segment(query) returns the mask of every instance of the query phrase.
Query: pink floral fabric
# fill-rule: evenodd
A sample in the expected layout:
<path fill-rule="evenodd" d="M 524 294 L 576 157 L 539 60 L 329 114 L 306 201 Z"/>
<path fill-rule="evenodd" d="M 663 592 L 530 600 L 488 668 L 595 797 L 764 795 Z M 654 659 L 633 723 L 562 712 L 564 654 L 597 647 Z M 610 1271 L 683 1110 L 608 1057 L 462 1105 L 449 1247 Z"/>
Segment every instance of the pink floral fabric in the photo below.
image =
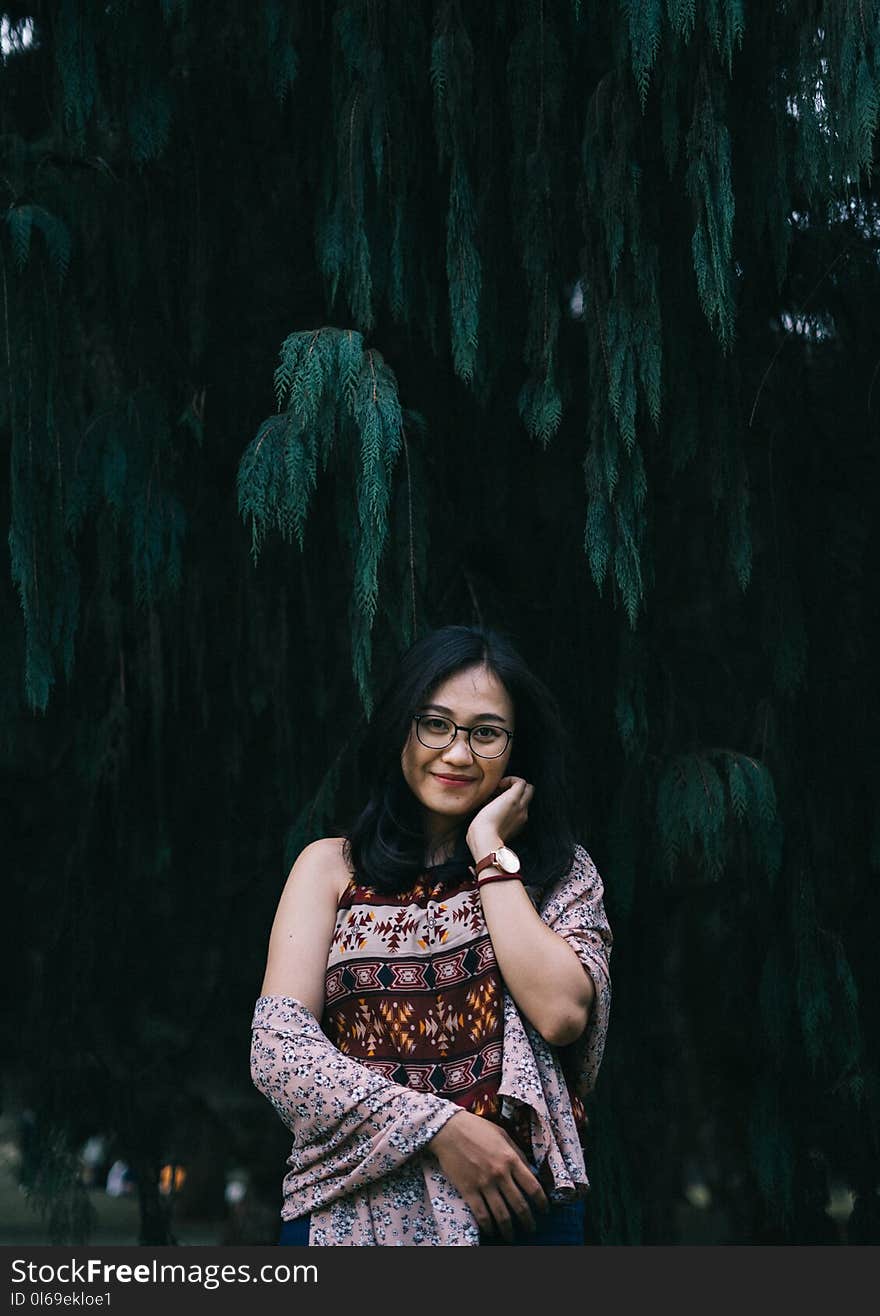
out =
<path fill-rule="evenodd" d="M 257 1001 L 252 1026 L 251 1071 L 254 1084 L 265 1094 L 295 1137 L 284 1185 L 284 1221 L 311 1212 L 310 1245 L 478 1246 L 479 1232 L 474 1217 L 456 1189 L 445 1178 L 427 1144 L 460 1107 L 447 1099 L 401 1086 L 340 1053 L 327 1039 L 314 1015 L 301 1002 L 286 996 L 263 996 Z M 575 1044 L 557 1052 L 525 1019 L 505 991 L 501 1094 L 507 1108 L 525 1107 L 530 1122 L 533 1156 L 552 1201 L 584 1196 L 590 1186 L 562 1067 L 583 1095 L 594 1089 L 604 1049 L 610 1013 L 610 959 L 612 936 L 602 903 L 603 885 L 587 852 L 578 845 L 570 872 L 543 895 L 538 906 L 542 919 L 572 946 L 595 984 L 596 996 L 588 1027 Z"/>

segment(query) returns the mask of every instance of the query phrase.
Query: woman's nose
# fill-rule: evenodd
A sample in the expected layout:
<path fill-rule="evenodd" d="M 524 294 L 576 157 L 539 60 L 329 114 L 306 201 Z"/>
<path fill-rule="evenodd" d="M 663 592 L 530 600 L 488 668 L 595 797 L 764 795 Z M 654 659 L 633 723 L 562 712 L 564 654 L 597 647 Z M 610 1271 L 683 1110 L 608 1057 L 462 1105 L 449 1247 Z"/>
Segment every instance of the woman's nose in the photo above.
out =
<path fill-rule="evenodd" d="M 456 732 L 455 740 L 445 749 L 442 755 L 443 760 L 452 763 L 472 762 L 473 756 L 467 732 L 460 730 Z"/>

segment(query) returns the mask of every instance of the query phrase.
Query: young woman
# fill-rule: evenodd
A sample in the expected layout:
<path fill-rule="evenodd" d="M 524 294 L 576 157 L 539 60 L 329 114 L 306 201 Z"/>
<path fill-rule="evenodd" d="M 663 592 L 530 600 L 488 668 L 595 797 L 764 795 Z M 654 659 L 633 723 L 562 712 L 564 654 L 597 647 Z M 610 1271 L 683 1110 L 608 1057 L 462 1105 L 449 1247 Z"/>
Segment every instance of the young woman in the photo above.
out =
<path fill-rule="evenodd" d="M 454 1245 L 583 1243 L 583 1197 L 589 1187 L 580 1143 L 586 1122 L 582 1099 L 595 1084 L 608 1026 L 612 937 L 602 902 L 603 886 L 588 853 L 575 843 L 566 815 L 561 724 L 553 698 L 504 637 L 492 631 L 452 625 L 425 635 L 406 652 L 373 719 L 364 753 L 373 777 L 371 797 L 348 836 L 317 840 L 302 852 L 289 875 L 272 928 L 267 967 L 253 1022 L 251 1074 L 295 1136 L 284 1188 L 282 1243 L 321 1245 Z"/>

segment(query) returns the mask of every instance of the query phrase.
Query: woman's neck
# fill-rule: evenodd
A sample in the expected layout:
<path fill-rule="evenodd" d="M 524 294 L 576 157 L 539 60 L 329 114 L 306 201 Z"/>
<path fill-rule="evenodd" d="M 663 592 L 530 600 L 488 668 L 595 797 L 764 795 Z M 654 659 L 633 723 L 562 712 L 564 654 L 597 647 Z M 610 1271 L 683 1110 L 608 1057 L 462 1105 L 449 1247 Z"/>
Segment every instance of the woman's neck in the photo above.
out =
<path fill-rule="evenodd" d="M 460 828 L 456 826 L 453 830 L 434 828 L 429 829 L 426 837 L 425 854 L 426 867 L 434 867 L 450 859 L 455 852 Z"/>

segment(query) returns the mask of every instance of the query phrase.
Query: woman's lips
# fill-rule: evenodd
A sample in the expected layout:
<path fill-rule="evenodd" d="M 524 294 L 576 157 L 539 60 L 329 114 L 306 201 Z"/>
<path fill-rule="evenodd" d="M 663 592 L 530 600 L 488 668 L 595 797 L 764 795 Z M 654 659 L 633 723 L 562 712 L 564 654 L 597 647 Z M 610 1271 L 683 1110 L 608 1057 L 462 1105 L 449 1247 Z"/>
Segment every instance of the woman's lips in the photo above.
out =
<path fill-rule="evenodd" d="M 472 778 L 463 778 L 447 777 L 440 774 L 432 774 L 441 784 L 459 788 L 468 786 L 474 783 Z"/>

